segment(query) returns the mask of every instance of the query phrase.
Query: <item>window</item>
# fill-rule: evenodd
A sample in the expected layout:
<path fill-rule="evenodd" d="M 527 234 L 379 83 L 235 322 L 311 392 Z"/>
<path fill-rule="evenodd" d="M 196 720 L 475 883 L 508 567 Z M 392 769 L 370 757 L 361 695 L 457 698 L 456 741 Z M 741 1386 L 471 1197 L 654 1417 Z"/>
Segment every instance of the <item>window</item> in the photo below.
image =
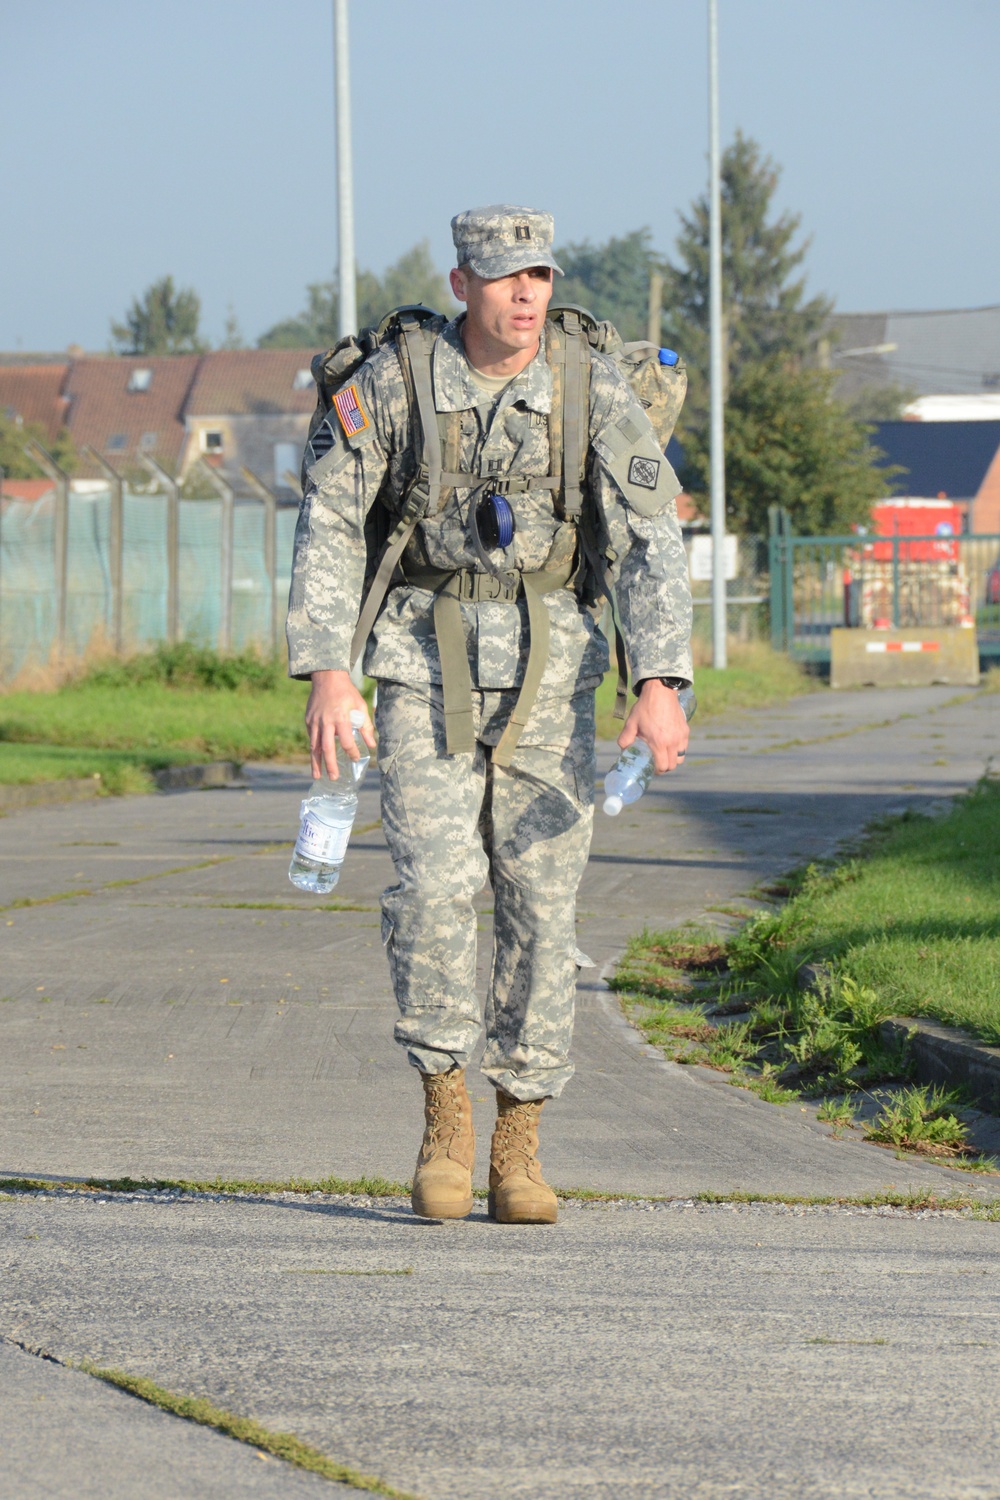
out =
<path fill-rule="evenodd" d="M 127 445 L 127 434 L 123 433 L 117 433 L 110 435 L 105 446 L 108 451 L 120 451 L 125 449 Z"/>
<path fill-rule="evenodd" d="M 148 391 L 151 386 L 153 372 L 147 368 L 134 368 L 130 375 L 126 389 L 131 393 L 143 393 Z"/>
<path fill-rule="evenodd" d="M 210 453 L 215 452 L 221 452 L 224 445 L 222 432 L 217 430 L 203 430 L 200 435 L 202 451 Z"/>
<path fill-rule="evenodd" d="M 142 451 L 150 452 L 156 448 L 158 438 L 158 434 L 155 430 L 142 433 L 139 446 Z"/>
<path fill-rule="evenodd" d="M 289 442 L 274 443 L 274 477 L 276 487 L 288 489 L 290 483 L 287 476 L 289 472 L 293 477 L 297 475 L 300 462 L 300 451 L 297 444 Z"/>
<path fill-rule="evenodd" d="M 297 371 L 293 380 L 293 390 L 306 390 L 311 388 L 314 383 L 312 373 L 310 368 L 301 368 Z"/>

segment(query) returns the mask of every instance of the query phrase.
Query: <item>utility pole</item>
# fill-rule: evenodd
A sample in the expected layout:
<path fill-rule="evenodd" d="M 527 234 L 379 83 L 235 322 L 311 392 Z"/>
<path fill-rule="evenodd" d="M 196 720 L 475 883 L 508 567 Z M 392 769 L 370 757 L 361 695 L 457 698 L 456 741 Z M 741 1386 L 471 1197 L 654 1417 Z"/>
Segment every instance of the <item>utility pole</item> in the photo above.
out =
<path fill-rule="evenodd" d="M 656 269 L 651 269 L 649 275 L 648 314 L 647 321 L 647 338 L 650 343 L 660 348 L 662 336 L 662 312 L 663 278 L 661 272 Z"/>
<path fill-rule="evenodd" d="M 357 331 L 356 279 L 355 268 L 353 176 L 351 134 L 349 41 L 348 34 L 348 0 L 334 0 L 334 30 L 338 227 L 338 332 L 341 337 Z"/>
<path fill-rule="evenodd" d="M 722 287 L 722 259 L 718 59 L 718 0 L 708 0 L 709 40 L 709 136 L 710 178 L 709 201 L 710 215 L 709 272 L 710 345 L 710 507 L 713 563 L 712 570 L 713 665 L 719 669 L 727 666 L 727 594 L 725 572 L 725 491 Z"/>

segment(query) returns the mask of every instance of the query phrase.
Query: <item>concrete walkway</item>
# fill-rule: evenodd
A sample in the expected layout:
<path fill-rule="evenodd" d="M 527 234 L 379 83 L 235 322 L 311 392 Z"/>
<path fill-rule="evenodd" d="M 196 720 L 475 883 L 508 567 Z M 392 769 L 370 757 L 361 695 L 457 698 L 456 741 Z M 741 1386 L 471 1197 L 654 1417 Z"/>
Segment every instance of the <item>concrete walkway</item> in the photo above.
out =
<path fill-rule="evenodd" d="M 0 1202 L 0 1333 L 61 1358 L 116 1364 L 306 1437 L 338 1459 L 430 1497 L 939 1495 L 993 1498 L 999 1410 L 986 1372 L 996 1360 L 996 1224 L 703 1208 L 566 1209 L 556 1230 L 518 1233 L 485 1222 L 426 1227 L 393 1202 L 103 1200 L 57 1196 Z M 284 877 L 305 778 L 293 769 L 249 768 L 247 788 L 18 811 L 0 822 L 0 1162 L 8 1176 L 409 1177 L 420 1132 L 420 1090 L 390 1038 L 394 1010 L 379 940 L 378 896 L 390 870 L 369 787 L 333 913 L 295 892 Z M 976 780 L 998 747 L 1000 697 L 924 689 L 815 696 L 698 729 L 687 768 L 614 822 L 598 814 L 594 850 L 579 902 L 579 943 L 599 967 L 582 972 L 574 1083 L 545 1116 L 543 1162 L 556 1185 L 683 1197 L 703 1190 L 855 1194 L 891 1185 L 995 1195 L 996 1184 L 832 1138 L 807 1109 L 768 1106 L 716 1077 L 650 1057 L 598 978 L 632 931 L 704 916 L 723 922 L 751 888 L 855 835 L 874 815 L 951 796 Z M 33 1494 L 75 1494 L 70 1471 L 44 1459 Z M 476 1088 L 479 1134 L 489 1131 L 487 1089 Z M 323 1482 L 287 1471 L 288 1496 Z M 176 1493 L 214 1495 L 206 1473 Z M 483 894 L 483 969 L 489 937 L 489 898 Z M 0 1360 L 0 1396 L 19 1382 Z"/>
<path fill-rule="evenodd" d="M 410 1177 L 421 1125 L 420 1085 L 391 1038 L 395 1009 L 380 941 L 378 897 L 392 872 L 379 827 L 376 786 L 365 789 L 350 858 L 335 895 L 344 910 L 322 911 L 285 878 L 305 778 L 295 770 L 249 769 L 249 790 L 173 794 L 21 811 L 0 821 L 0 928 L 3 1169 L 19 1175 L 224 1177 Z M 579 898 L 579 942 L 599 967 L 583 971 L 575 1049 L 579 1075 L 545 1120 L 545 1165 L 557 1185 L 664 1194 L 743 1188 L 764 1192 L 854 1192 L 894 1184 L 954 1183 L 954 1173 L 928 1165 L 897 1163 L 881 1149 L 833 1142 L 808 1113 L 770 1106 L 708 1074 L 648 1059 L 598 977 L 633 932 L 701 916 L 726 923 L 725 909 L 759 882 L 832 849 L 879 813 L 956 793 L 978 777 L 996 746 L 1000 696 L 956 699 L 947 689 L 817 696 L 700 730 L 684 774 L 662 779 L 642 802 L 613 821 L 597 813 L 594 850 Z M 477 1089 L 479 1130 L 491 1128 L 486 1081 Z M 489 949 L 489 892 L 483 894 L 482 980 Z"/>

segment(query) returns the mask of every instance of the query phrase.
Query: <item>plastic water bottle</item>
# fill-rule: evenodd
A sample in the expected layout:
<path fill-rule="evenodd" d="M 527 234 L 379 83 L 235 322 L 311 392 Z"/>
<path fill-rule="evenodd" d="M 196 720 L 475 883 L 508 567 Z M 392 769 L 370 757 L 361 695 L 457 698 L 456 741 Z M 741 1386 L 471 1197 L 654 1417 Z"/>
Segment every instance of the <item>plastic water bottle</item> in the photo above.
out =
<path fill-rule="evenodd" d="M 629 746 L 622 750 L 614 766 L 606 775 L 604 781 L 605 798 L 602 810 L 609 816 L 617 816 L 625 805 L 633 804 L 643 795 L 655 773 L 653 752 L 643 739 L 638 738 Z M 687 720 L 693 717 L 697 704 L 693 689 L 689 687 L 678 691 L 678 700 Z"/>
<path fill-rule="evenodd" d="M 358 805 L 357 791 L 369 766 L 370 756 L 360 732 L 367 716 L 362 710 L 352 710 L 350 716 L 351 726 L 361 757 L 358 761 L 351 760 L 338 742 L 336 754 L 339 776 L 336 782 L 324 776 L 314 782 L 309 796 L 302 801 L 300 829 L 289 868 L 289 880 L 299 889 L 318 894 L 326 894 L 333 890 L 339 879 Z"/>

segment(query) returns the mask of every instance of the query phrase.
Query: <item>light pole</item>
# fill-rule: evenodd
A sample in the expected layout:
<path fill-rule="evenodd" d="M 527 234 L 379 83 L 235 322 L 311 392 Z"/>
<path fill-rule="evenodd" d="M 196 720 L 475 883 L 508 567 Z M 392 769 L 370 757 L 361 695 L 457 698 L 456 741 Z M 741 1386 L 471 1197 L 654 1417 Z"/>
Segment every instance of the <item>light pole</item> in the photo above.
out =
<path fill-rule="evenodd" d="M 341 337 L 357 331 L 356 279 L 355 272 L 353 179 L 351 137 L 349 44 L 348 31 L 348 0 L 334 0 L 334 32 L 338 219 L 338 332 Z"/>
<path fill-rule="evenodd" d="M 727 608 L 725 566 L 725 485 L 722 290 L 720 154 L 718 83 L 718 0 L 708 0 L 709 39 L 709 147 L 710 169 L 709 202 L 710 429 L 710 507 L 712 546 L 712 590 L 713 666 L 723 669 L 727 664 Z"/>

